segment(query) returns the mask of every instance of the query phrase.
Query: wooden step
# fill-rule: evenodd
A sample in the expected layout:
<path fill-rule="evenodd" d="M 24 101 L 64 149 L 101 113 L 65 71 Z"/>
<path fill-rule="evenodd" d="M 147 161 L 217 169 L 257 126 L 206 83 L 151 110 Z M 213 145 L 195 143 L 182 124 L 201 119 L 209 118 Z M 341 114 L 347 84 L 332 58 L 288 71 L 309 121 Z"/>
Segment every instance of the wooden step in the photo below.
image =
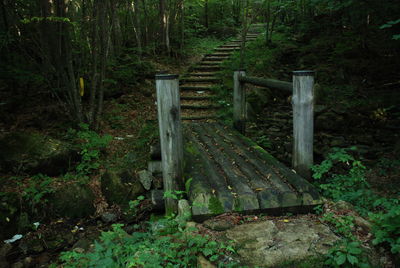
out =
<path fill-rule="evenodd" d="M 240 48 L 240 45 L 234 44 L 232 45 L 224 45 L 217 47 L 220 48 Z"/>
<path fill-rule="evenodd" d="M 202 61 L 198 63 L 200 64 L 199 65 L 215 66 L 219 66 L 222 62 L 221 60 L 221 62 L 213 61 Z"/>
<path fill-rule="evenodd" d="M 207 56 L 203 58 L 203 61 L 224 61 L 230 58 L 228 56 L 220 57 L 215 57 Z"/>
<path fill-rule="evenodd" d="M 195 73 L 191 72 L 193 73 L 189 73 L 184 76 L 184 78 L 189 77 L 212 77 L 216 75 L 217 74 L 213 72 L 207 73 Z"/>
<path fill-rule="evenodd" d="M 207 96 L 181 96 L 180 99 L 183 100 L 211 100 L 213 97 L 209 95 L 205 95 Z"/>
<path fill-rule="evenodd" d="M 237 48 L 216 48 L 215 51 L 218 52 L 232 52 L 237 50 L 241 48 L 239 47 L 235 47 Z"/>
<path fill-rule="evenodd" d="M 182 116 L 181 118 L 182 120 L 193 121 L 208 120 L 212 120 L 217 118 L 217 116 L 213 115 L 210 115 L 206 116 Z"/>
<path fill-rule="evenodd" d="M 197 91 L 211 91 L 212 89 L 212 87 L 206 86 L 180 86 L 180 90 Z"/>
<path fill-rule="evenodd" d="M 219 106 L 215 105 L 181 105 L 181 109 L 188 109 L 199 110 L 216 109 L 220 108 Z"/>
<path fill-rule="evenodd" d="M 214 83 L 219 82 L 222 80 L 214 77 L 209 77 L 207 78 L 185 78 L 180 80 L 180 82 L 181 84 L 186 83 Z"/>
<path fill-rule="evenodd" d="M 228 57 L 232 55 L 231 53 L 214 53 L 210 54 L 206 54 L 206 56 L 214 57 L 218 57 L 222 56 L 224 57 Z"/>
<path fill-rule="evenodd" d="M 196 66 L 192 68 L 192 70 L 199 71 L 217 71 L 221 70 L 221 66 Z"/>

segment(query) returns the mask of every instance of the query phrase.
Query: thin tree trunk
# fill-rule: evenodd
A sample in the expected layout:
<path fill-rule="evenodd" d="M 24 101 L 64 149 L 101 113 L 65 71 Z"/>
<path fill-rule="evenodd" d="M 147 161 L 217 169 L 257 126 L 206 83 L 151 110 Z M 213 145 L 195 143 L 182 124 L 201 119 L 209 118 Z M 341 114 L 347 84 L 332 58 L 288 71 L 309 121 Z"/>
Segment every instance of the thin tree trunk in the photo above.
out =
<path fill-rule="evenodd" d="M 136 40 L 138 48 L 138 54 L 139 58 L 141 58 L 142 52 L 141 27 L 139 15 L 139 0 L 134 0 L 133 5 L 134 26 Z"/>

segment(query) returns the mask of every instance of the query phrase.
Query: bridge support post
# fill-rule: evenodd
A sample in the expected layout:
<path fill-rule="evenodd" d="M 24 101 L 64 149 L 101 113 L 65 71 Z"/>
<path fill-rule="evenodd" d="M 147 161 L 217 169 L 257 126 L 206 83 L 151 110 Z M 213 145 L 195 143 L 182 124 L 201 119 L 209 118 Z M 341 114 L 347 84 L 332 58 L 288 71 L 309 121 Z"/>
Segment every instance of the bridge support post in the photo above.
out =
<path fill-rule="evenodd" d="M 314 71 L 293 71 L 293 94 L 292 98 L 293 114 L 293 167 L 299 175 L 305 178 L 311 178 L 311 172 L 310 168 L 314 162 L 314 151 L 313 147 L 314 131 L 314 95 L 313 91 L 314 83 Z"/>
<path fill-rule="evenodd" d="M 156 77 L 157 102 L 159 129 L 160 135 L 163 177 L 164 192 L 173 192 L 182 189 L 183 181 L 183 144 L 181 118 L 180 107 L 180 100 L 178 75 L 166 74 L 158 74 Z M 177 200 L 170 198 L 165 198 L 165 206 L 167 215 L 173 213 L 177 213 Z"/>
<path fill-rule="evenodd" d="M 246 95 L 244 83 L 240 82 L 239 78 L 246 75 L 244 70 L 237 70 L 239 71 L 235 71 L 233 77 L 234 81 L 233 104 L 233 124 L 234 128 L 240 132 L 240 133 L 245 134 L 247 116 L 246 115 Z"/>
<path fill-rule="evenodd" d="M 293 116 L 293 139 L 294 137 L 293 146 L 293 159 L 292 163 L 294 169 L 297 173 L 305 178 L 311 178 L 311 172 L 310 168 L 313 164 L 313 145 L 314 123 L 314 95 L 313 91 L 314 81 L 314 71 L 293 71 L 293 94 L 292 98 Z"/>

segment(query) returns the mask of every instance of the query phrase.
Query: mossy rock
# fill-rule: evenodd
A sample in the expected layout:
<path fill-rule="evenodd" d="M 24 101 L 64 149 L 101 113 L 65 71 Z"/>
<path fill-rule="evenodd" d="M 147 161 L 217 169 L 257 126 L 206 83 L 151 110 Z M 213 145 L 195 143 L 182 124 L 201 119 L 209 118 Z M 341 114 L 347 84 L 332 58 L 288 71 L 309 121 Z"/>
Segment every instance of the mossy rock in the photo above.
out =
<path fill-rule="evenodd" d="M 49 199 L 49 203 L 52 204 L 53 209 L 53 213 L 60 217 L 75 218 L 79 218 L 86 217 L 91 215 L 95 212 L 94 201 L 95 197 L 91 189 L 88 185 L 83 185 L 76 183 L 73 183 L 62 186 L 53 193 Z"/>
<path fill-rule="evenodd" d="M 49 137 L 34 133 L 25 133 L 20 132 L 16 133 L 11 133 L 0 139 L 0 148 L 3 148 L 0 152 L 0 170 L 4 172 L 24 173 L 28 173 L 33 175 L 39 173 L 45 174 L 51 176 L 55 176 L 66 172 L 72 162 L 78 158 L 78 153 L 72 149 L 67 143 Z"/>
<path fill-rule="evenodd" d="M 101 180 L 101 186 L 102 192 L 106 199 L 109 204 L 115 204 L 119 205 L 123 207 L 127 207 L 130 200 L 135 200 L 139 196 L 145 192 L 145 190 L 137 177 L 130 171 L 124 170 L 122 171 L 109 171 L 104 174 Z"/>

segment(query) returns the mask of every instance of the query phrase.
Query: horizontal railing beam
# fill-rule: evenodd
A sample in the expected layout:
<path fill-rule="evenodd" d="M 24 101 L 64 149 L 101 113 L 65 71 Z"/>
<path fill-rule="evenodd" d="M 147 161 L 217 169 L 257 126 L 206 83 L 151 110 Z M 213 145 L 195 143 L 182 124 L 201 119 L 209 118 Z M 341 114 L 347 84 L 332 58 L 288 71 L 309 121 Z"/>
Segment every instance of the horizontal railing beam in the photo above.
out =
<path fill-rule="evenodd" d="M 240 76 L 238 80 L 242 83 L 247 83 L 252 84 L 257 86 L 261 86 L 284 91 L 287 94 L 292 94 L 293 90 L 293 84 L 289 82 L 282 81 L 273 79 L 267 79 L 254 77 L 246 76 Z"/>

